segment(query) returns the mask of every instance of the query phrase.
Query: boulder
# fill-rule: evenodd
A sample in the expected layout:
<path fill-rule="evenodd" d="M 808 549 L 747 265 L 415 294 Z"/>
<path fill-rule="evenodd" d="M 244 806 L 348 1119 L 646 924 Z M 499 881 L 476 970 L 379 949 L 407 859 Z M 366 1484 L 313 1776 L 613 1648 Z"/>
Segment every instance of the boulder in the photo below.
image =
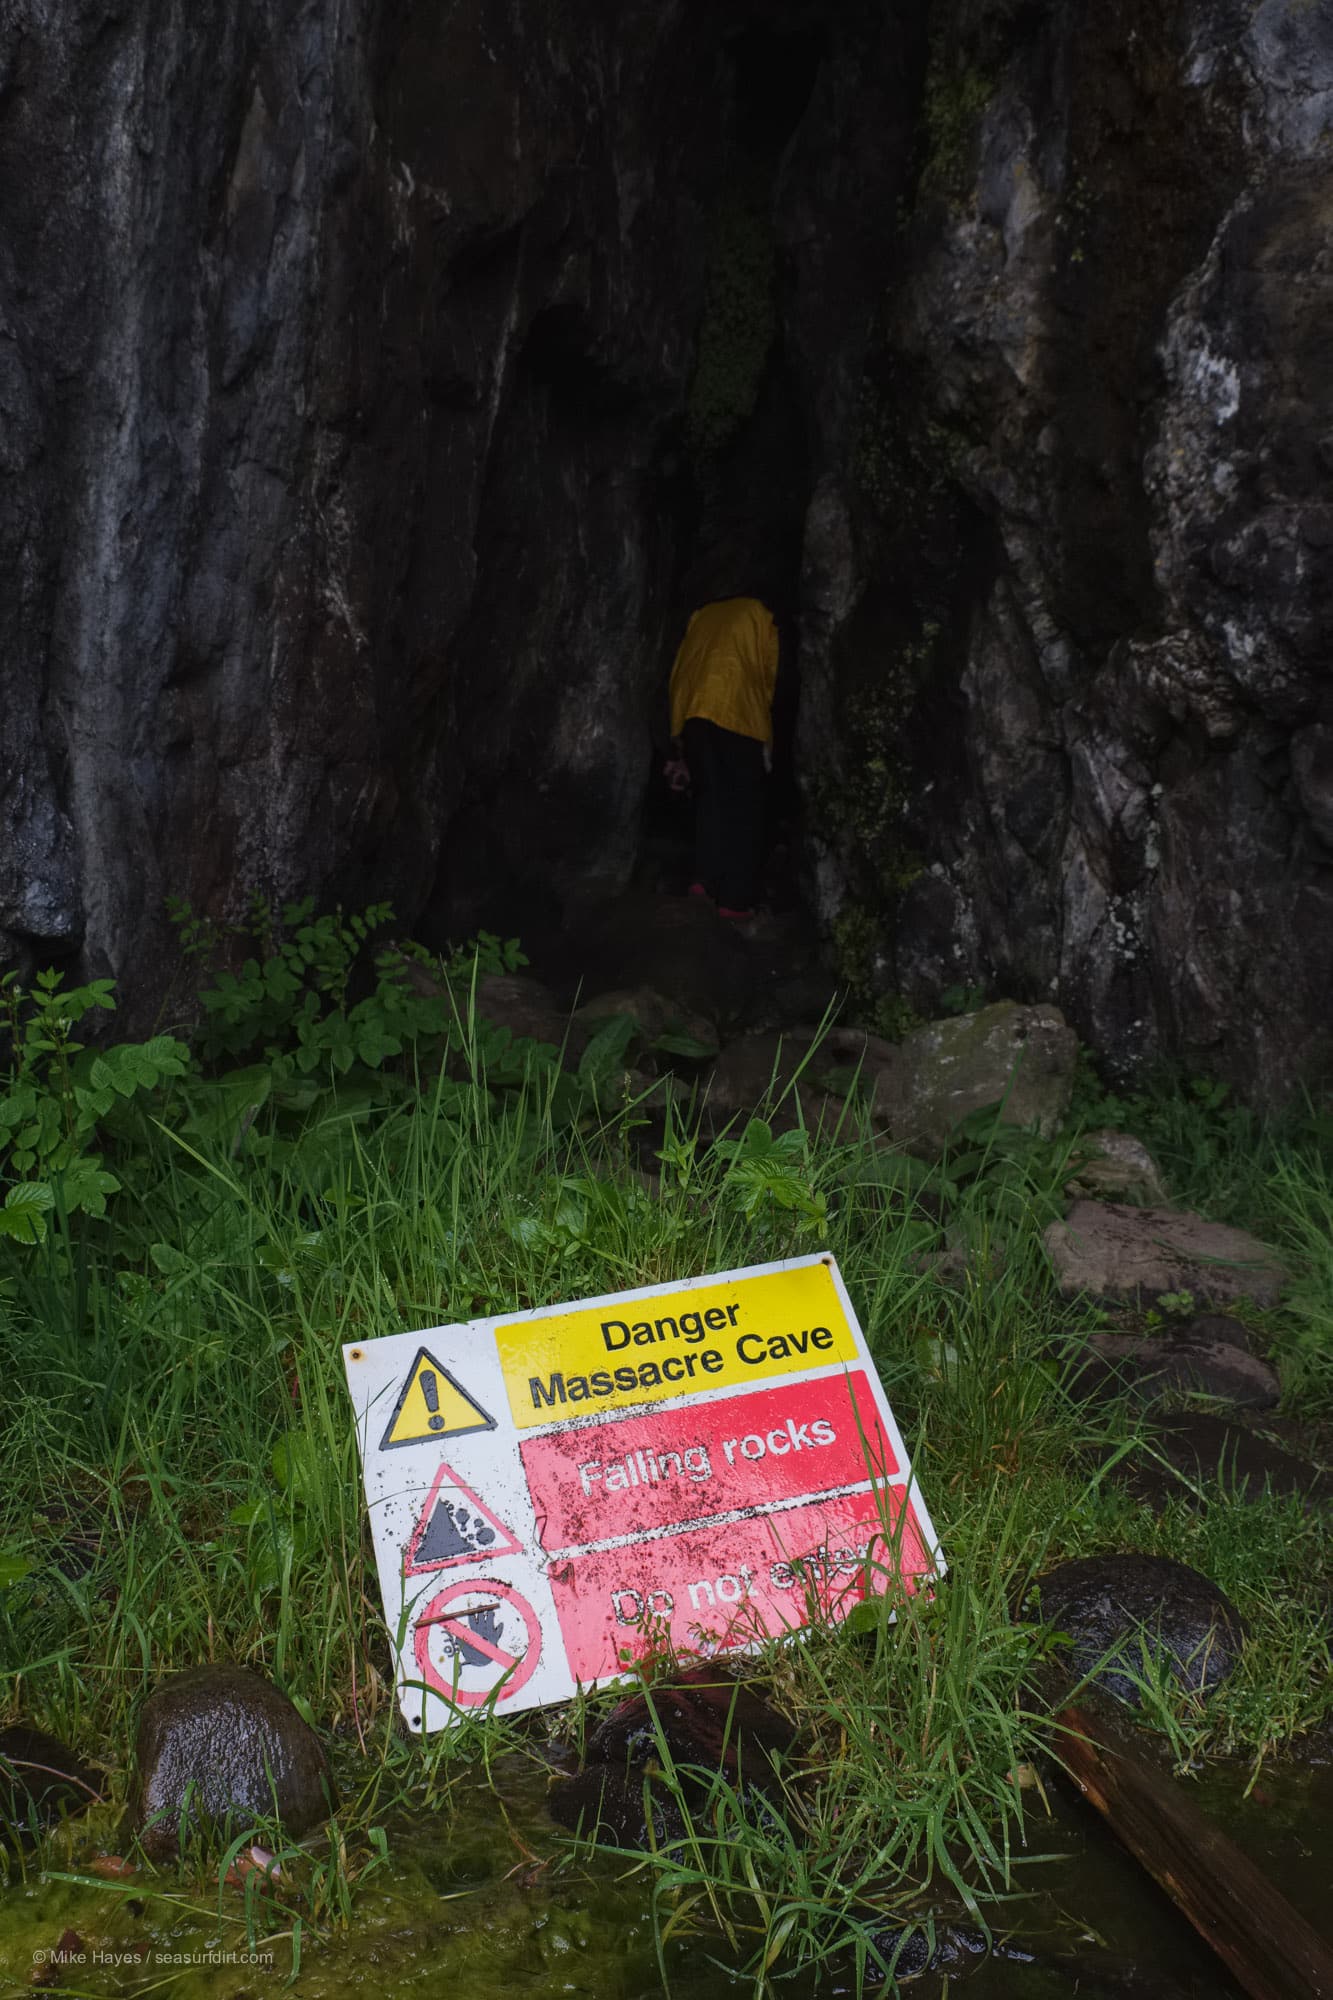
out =
<path fill-rule="evenodd" d="M 639 1768 L 622 1774 L 608 1765 L 595 1764 L 560 1779 L 549 1796 L 548 1807 L 556 1821 L 570 1832 L 603 1845 L 642 1851 L 656 1851 L 685 1839 L 688 1831 L 684 1812 L 662 1784 Z"/>
<path fill-rule="evenodd" d="M 1064 1191 L 1073 1198 L 1115 1200 L 1135 1205 L 1165 1204 L 1167 1192 L 1158 1167 L 1147 1147 L 1131 1134 L 1107 1128 L 1082 1136 L 1071 1160 L 1072 1172 Z"/>
<path fill-rule="evenodd" d="M 705 1015 L 692 1012 L 650 987 L 641 986 L 600 993 L 579 1008 L 573 1018 L 579 1026 L 592 1032 L 615 1016 L 628 1016 L 636 1025 L 635 1040 L 642 1046 L 652 1047 L 664 1038 L 689 1041 L 699 1045 L 700 1056 L 715 1053 L 718 1046 L 717 1029 Z"/>
<path fill-rule="evenodd" d="M 686 1837 L 685 1806 L 707 1802 L 707 1772 L 721 1771 L 736 1787 L 749 1817 L 774 1821 L 775 1762 L 792 1749 L 796 1737 L 793 1725 L 773 1708 L 761 1692 L 724 1665 L 707 1663 L 677 1672 L 672 1680 L 621 1701 L 588 1737 L 584 1769 L 560 1781 L 548 1801 L 554 1817 L 569 1829 L 623 1848 L 655 1848 Z M 664 1746 L 676 1770 L 679 1792 L 668 1788 L 656 1774 Z"/>
<path fill-rule="evenodd" d="M 490 974 L 476 981 L 475 1014 L 493 1025 L 509 1029 L 515 1039 L 531 1039 L 557 1047 L 565 1044 L 570 1026 L 570 1014 L 548 988 L 535 978 L 522 974 Z M 464 993 L 459 996 L 460 1007 L 466 1007 L 468 997 Z"/>
<path fill-rule="evenodd" d="M 868 1110 L 875 1132 L 884 1142 L 932 1157 L 941 1153 L 953 1129 L 973 1112 L 996 1105 L 1003 1122 L 1054 1133 L 1069 1106 L 1078 1044 L 1056 1009 L 1003 1002 L 971 1014 L 928 1024 L 895 1044 L 859 1028 L 809 1026 L 744 1036 L 724 1050 L 710 1078 L 708 1102 L 716 1122 L 755 1110 L 766 1097 L 788 1094 L 772 1118 L 777 1129 L 789 1128 L 801 1119 L 812 1128 L 834 1129 L 845 1116 L 849 1089 Z"/>
<path fill-rule="evenodd" d="M 64 1818 L 79 1813 L 100 1796 L 97 1774 L 60 1740 L 44 1731 L 17 1723 L 0 1729 L 0 1846 L 7 1844 L 26 1846 Z"/>
<path fill-rule="evenodd" d="M 812 1130 L 833 1130 L 848 1117 L 848 1092 L 853 1086 L 878 1125 L 880 1091 L 897 1062 L 897 1046 L 861 1029 L 837 1026 L 822 1032 L 817 1026 L 798 1026 L 784 1032 L 750 1033 L 724 1048 L 709 1077 L 706 1106 L 716 1127 L 761 1111 L 778 1132 L 802 1122 Z"/>
<path fill-rule="evenodd" d="M 594 1731 L 587 1743 L 587 1762 L 625 1768 L 659 1759 L 659 1735 L 675 1764 L 715 1768 L 755 1776 L 794 1745 L 796 1731 L 756 1688 L 719 1665 L 711 1663 L 677 1672 L 672 1681 L 622 1701 Z"/>
<path fill-rule="evenodd" d="M 876 1118 L 893 1142 L 929 1154 L 938 1154 L 957 1125 L 975 1111 L 1000 1105 L 1002 1122 L 1054 1134 L 1066 1114 L 1071 1099 L 1078 1049 L 1077 1039 L 1057 1008 L 1005 1001 L 973 1013 L 931 1023 L 906 1035 L 876 1079 L 874 1105 Z"/>
<path fill-rule="evenodd" d="M 1115 1554 L 1066 1562 L 1039 1579 L 1029 1593 L 1043 1623 L 1064 1635 L 1069 1666 L 1080 1680 L 1088 1676 L 1108 1692 L 1129 1705 L 1138 1702 L 1146 1656 L 1157 1668 L 1165 1668 L 1183 1688 L 1206 1695 L 1227 1679 L 1237 1663 L 1246 1632 L 1239 1613 L 1217 1586 L 1198 1572 L 1171 1559 L 1134 1554 Z"/>
<path fill-rule="evenodd" d="M 1090 1358 L 1074 1384 L 1077 1393 L 1086 1395 L 1112 1387 L 1126 1390 L 1142 1403 L 1153 1403 L 1179 1390 L 1209 1396 L 1240 1408 L 1271 1409 L 1280 1401 L 1281 1383 L 1275 1367 L 1235 1341 L 1198 1333 L 1188 1327 L 1153 1338 L 1103 1332 L 1091 1336 L 1086 1344 Z"/>
<path fill-rule="evenodd" d="M 141 1713 L 136 1742 L 137 1784 L 131 1826 L 149 1857 L 166 1861 L 177 1854 L 182 1838 L 277 1819 L 288 1838 L 298 1838 L 329 1815 L 336 1802 L 326 1757 L 318 1738 L 284 1694 L 258 1673 L 234 1666 L 204 1666 L 179 1674 L 149 1695 Z"/>
<path fill-rule="evenodd" d="M 1204 1500 L 1218 1488 L 1245 1498 L 1257 1498 L 1268 1492 L 1300 1498 L 1311 1504 L 1333 1498 L 1333 1479 L 1317 1466 L 1244 1427 L 1212 1414 L 1189 1412 L 1154 1418 L 1145 1434 L 1142 1448 L 1129 1456 L 1117 1458 L 1110 1476 L 1159 1512 L 1170 1500 Z"/>
<path fill-rule="evenodd" d="M 1187 1293 L 1199 1303 L 1222 1305 L 1245 1298 L 1267 1308 L 1277 1304 L 1287 1273 L 1271 1250 L 1246 1231 L 1210 1221 L 1189 1212 L 1097 1201 L 1078 1201 L 1064 1221 L 1050 1224 L 1042 1237 L 1062 1296 L 1150 1304 L 1164 1295 Z"/>
<path fill-rule="evenodd" d="M 581 981 L 585 992 L 601 993 L 651 990 L 681 1012 L 701 1016 L 731 1032 L 747 1020 L 755 992 L 756 968 L 750 943 L 703 898 L 627 895 L 605 903 L 572 923 L 550 961 L 571 989 Z"/>

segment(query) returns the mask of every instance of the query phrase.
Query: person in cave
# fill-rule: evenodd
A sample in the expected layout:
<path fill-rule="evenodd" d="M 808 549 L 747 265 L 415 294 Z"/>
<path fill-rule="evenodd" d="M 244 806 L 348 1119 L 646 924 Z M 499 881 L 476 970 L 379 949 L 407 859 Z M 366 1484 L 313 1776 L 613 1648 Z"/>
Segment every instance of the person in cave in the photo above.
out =
<path fill-rule="evenodd" d="M 712 897 L 722 917 L 741 920 L 754 914 L 763 856 L 764 778 L 771 767 L 772 713 L 779 654 L 778 625 L 766 605 L 756 597 L 733 597 L 707 603 L 693 613 L 673 664 L 669 687 L 672 746 L 663 772 L 672 790 L 690 789 L 694 803 L 695 859 L 690 895 Z"/>

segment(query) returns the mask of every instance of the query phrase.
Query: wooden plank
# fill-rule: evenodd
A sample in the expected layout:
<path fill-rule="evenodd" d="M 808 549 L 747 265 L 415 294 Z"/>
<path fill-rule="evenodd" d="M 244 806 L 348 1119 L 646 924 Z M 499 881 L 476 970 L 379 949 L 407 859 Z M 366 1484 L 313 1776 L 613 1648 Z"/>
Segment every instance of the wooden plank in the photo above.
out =
<path fill-rule="evenodd" d="M 1122 1726 L 1101 1712 L 1068 1704 L 1055 1716 L 1057 1755 L 1080 1791 L 1228 1967 L 1251 2000 L 1333 2000 L 1333 1950 L 1267 1877 L 1187 1796 L 1182 1787 L 1155 1770 L 1138 1755 Z"/>

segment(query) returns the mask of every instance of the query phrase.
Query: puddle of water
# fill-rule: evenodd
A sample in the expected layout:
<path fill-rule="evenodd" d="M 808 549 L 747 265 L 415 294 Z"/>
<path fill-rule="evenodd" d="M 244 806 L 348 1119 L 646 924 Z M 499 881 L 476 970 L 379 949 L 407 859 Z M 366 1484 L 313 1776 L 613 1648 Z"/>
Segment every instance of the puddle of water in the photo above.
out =
<path fill-rule="evenodd" d="M 452 1812 L 395 1827 L 390 1862 L 358 1887 L 352 1924 L 343 1932 L 305 1940 L 297 1991 L 312 2000 L 365 1993 L 400 2000 L 419 1993 L 459 2000 L 648 1999 L 663 1992 L 645 1879 L 609 1857 L 590 1868 L 556 1866 L 565 1846 L 545 1812 L 546 1775 L 515 1760 L 496 1773 L 504 1806 L 480 1783 L 461 1794 Z M 72 1929 L 82 1942 L 83 1959 L 67 1963 L 49 1991 L 115 2000 L 154 1993 L 198 2000 L 266 2000 L 284 1990 L 293 1966 L 290 1935 L 266 1936 L 261 1922 L 250 1961 L 239 1892 L 199 1892 L 167 1873 L 127 1887 L 89 1886 L 51 1879 L 99 1850 L 95 1820 L 68 1829 L 65 1856 L 39 1875 L 0 1890 L 0 1991 L 30 1993 L 34 1959 Z M 1033 1846 L 1058 1858 L 1027 1870 L 1029 1894 L 1006 1910 L 1003 1927 L 1038 1955 L 1036 1964 L 986 1962 L 965 1980 L 969 2000 L 1045 2000 L 1078 1993 L 1081 2000 L 1228 2000 L 1238 1990 L 1169 1904 L 1088 1811 L 1062 1800 L 1053 1821 L 1034 1823 Z M 1195 1795 L 1317 1926 L 1324 1921 L 1333 1854 L 1333 1770 L 1267 1772 L 1247 1801 L 1243 1775 L 1210 1773 Z M 717 2000 L 742 1990 L 698 1937 L 669 1947 L 665 1968 L 674 2000 Z M 928 1978 L 906 1989 L 926 2000 L 942 1986 Z M 783 1990 L 802 2000 L 813 1988 L 799 1981 Z"/>

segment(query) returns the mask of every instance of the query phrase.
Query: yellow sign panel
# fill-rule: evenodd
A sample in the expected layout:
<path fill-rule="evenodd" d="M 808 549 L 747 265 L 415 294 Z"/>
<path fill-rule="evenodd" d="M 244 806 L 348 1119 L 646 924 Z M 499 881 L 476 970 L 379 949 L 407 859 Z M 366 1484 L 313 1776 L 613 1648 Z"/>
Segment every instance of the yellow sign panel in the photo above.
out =
<path fill-rule="evenodd" d="M 480 1430 L 494 1430 L 496 1421 L 423 1346 L 410 1368 L 381 1441 L 383 1451 Z"/>
<path fill-rule="evenodd" d="M 819 1263 L 648 1295 L 629 1296 L 604 1305 L 496 1324 L 496 1341 L 515 1425 L 524 1428 L 713 1389 L 761 1383 L 828 1364 L 856 1362 L 859 1357 L 829 1267 Z"/>

